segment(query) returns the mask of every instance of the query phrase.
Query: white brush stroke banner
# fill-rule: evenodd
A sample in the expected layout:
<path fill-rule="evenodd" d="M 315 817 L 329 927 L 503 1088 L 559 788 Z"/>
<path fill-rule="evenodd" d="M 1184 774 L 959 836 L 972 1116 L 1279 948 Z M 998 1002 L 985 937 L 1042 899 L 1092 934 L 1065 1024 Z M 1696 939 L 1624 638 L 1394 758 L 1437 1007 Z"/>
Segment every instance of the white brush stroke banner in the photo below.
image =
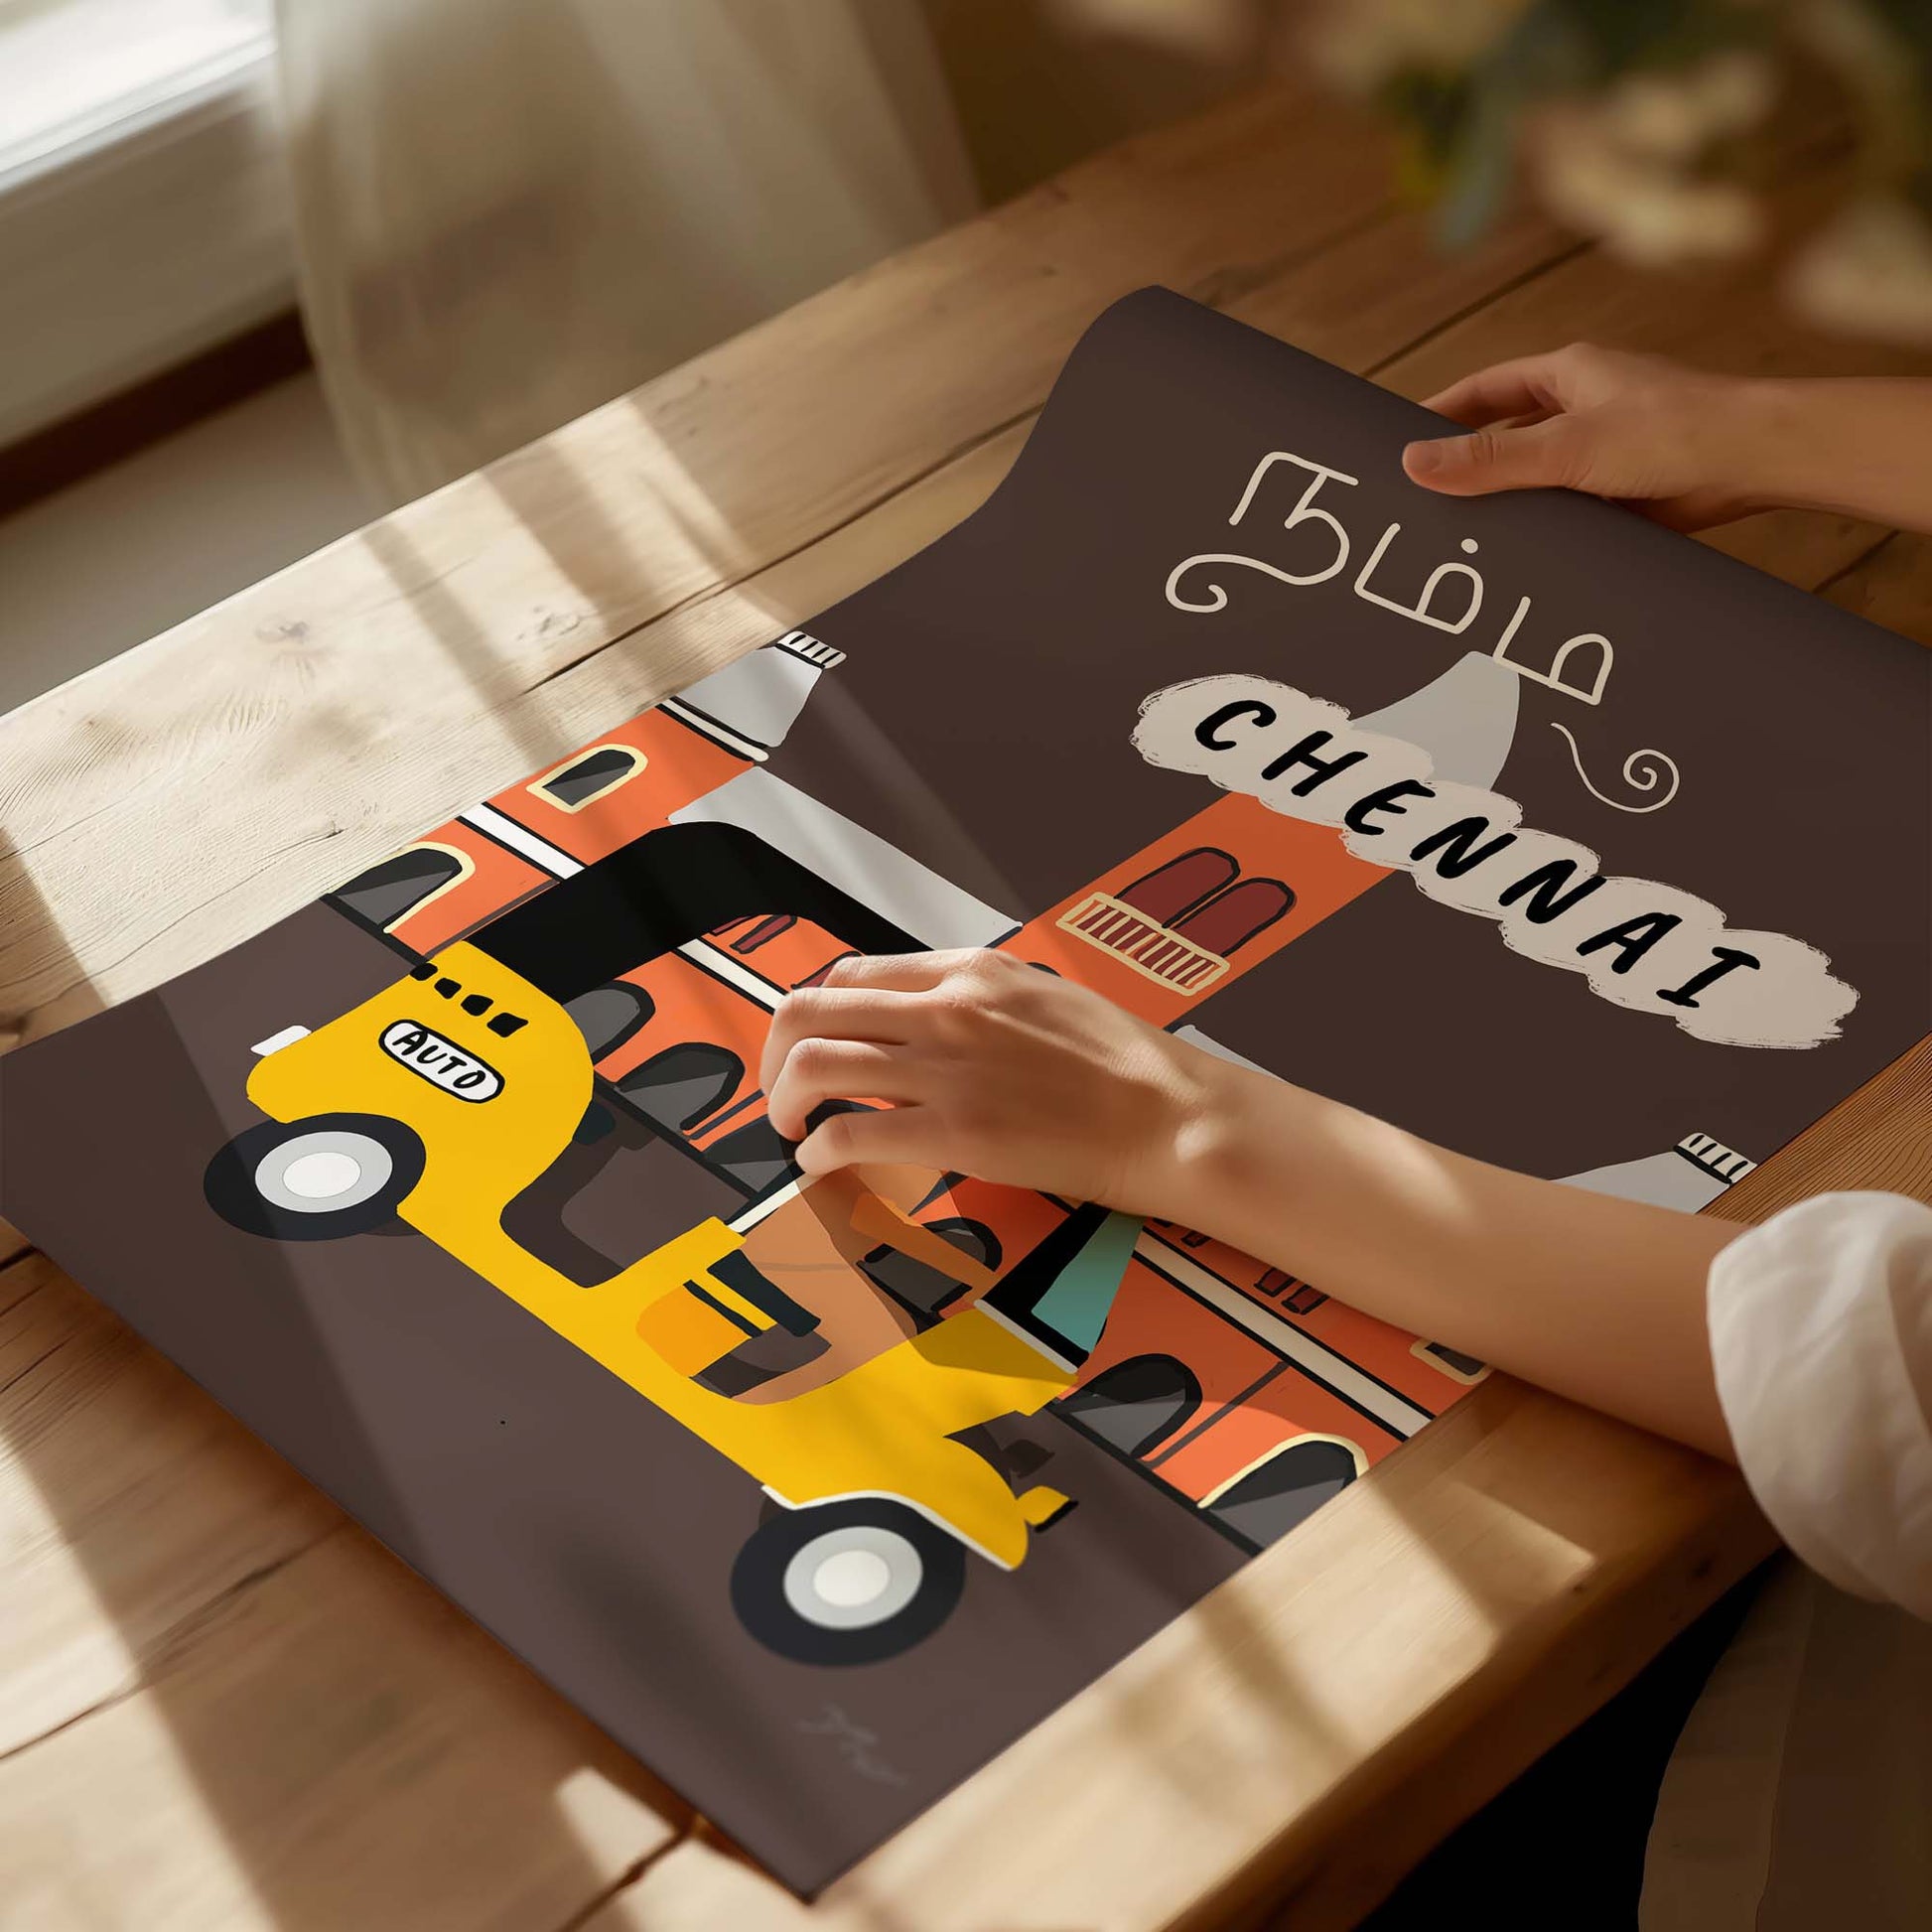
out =
<path fill-rule="evenodd" d="M 1339 829 L 1347 850 L 1367 862 L 1409 874 L 1426 897 L 1496 922 L 1508 947 L 1541 963 L 1583 974 L 1595 994 L 1621 1007 L 1665 1017 L 1701 1040 L 1753 1047 L 1806 1048 L 1834 1038 L 1859 996 L 1816 947 L 1783 934 L 1728 930 L 1720 907 L 1670 886 L 1598 873 L 1596 856 L 1577 842 L 1522 826 L 1519 804 L 1483 788 L 1433 779 L 1430 755 L 1407 741 L 1355 729 L 1343 708 L 1268 679 L 1232 674 L 1179 682 L 1146 698 L 1132 742 L 1149 763 L 1197 774 L 1295 818 Z"/>

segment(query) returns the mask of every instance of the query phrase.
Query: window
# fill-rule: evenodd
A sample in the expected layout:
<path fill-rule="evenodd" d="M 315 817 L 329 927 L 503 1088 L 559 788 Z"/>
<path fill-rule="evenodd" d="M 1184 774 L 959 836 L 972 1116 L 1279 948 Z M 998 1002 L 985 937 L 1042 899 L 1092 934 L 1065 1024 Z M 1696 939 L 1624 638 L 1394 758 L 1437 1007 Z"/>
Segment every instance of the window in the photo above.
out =
<path fill-rule="evenodd" d="M 576 812 L 619 787 L 646 767 L 645 755 L 625 745 L 604 745 L 591 748 L 528 785 L 527 789 L 563 811 Z"/>
<path fill-rule="evenodd" d="M 1202 1396 L 1198 1380 L 1186 1365 L 1168 1355 L 1137 1356 L 1103 1371 L 1057 1403 L 1058 1412 L 1077 1416 L 1086 1430 L 1129 1456 L 1144 1456 L 1176 1432 L 1198 1409 Z"/>
<path fill-rule="evenodd" d="M 1058 927 L 1123 960 L 1136 971 L 1193 998 L 1227 973 L 1229 956 L 1292 909 L 1297 899 L 1291 888 L 1272 878 L 1241 879 L 1235 857 L 1215 847 L 1198 847 L 1176 856 L 1113 894 L 1094 891 L 1058 917 Z"/>
<path fill-rule="evenodd" d="M 272 86 L 272 0 L 0 0 L 0 444 L 10 443 L 289 309 L 295 299 L 287 196 Z"/>
<path fill-rule="evenodd" d="M 654 1015 L 655 1005 L 645 990 L 624 980 L 595 988 L 567 1003 L 566 1010 L 583 1035 L 592 1061 L 602 1060 L 629 1040 Z"/>
<path fill-rule="evenodd" d="M 1207 952 L 1225 958 L 1292 909 L 1296 897 L 1288 887 L 1274 879 L 1247 879 L 1191 910 L 1174 925 L 1173 930 Z"/>
<path fill-rule="evenodd" d="M 747 955 L 778 937 L 798 923 L 795 915 L 786 913 L 766 916 L 751 915 L 716 929 L 712 937 L 727 936 L 731 950 L 741 955 Z"/>
<path fill-rule="evenodd" d="M 688 1133 L 723 1106 L 745 1079 L 746 1068 L 737 1055 L 721 1045 L 702 1041 L 684 1041 L 668 1047 L 625 1074 L 619 1082 L 620 1091 L 651 1121 L 679 1133 Z"/>
<path fill-rule="evenodd" d="M 1234 882 L 1240 869 L 1232 856 L 1215 848 L 1196 848 L 1171 861 L 1121 891 L 1119 898 L 1160 925 L 1172 925 L 1179 916 Z"/>
<path fill-rule="evenodd" d="M 1420 1340 L 1412 1344 L 1411 1353 L 1455 1380 L 1470 1385 L 1485 1379 L 1489 1371 L 1487 1365 L 1475 1358 L 1437 1342 Z"/>
<path fill-rule="evenodd" d="M 1202 1504 L 1217 1520 L 1260 1549 L 1272 1544 L 1355 1479 L 1366 1464 L 1358 1447 L 1340 1439 L 1310 1434 L 1299 1437 L 1280 1446 L 1257 1464 L 1207 1496 Z"/>
<path fill-rule="evenodd" d="M 349 915 L 385 931 L 470 876 L 476 868 L 470 856 L 450 846 L 426 842 L 405 849 L 355 877 L 329 896 Z"/>
<path fill-rule="evenodd" d="M 1289 888 L 1274 879 L 1250 879 L 1238 882 L 1237 861 L 1220 849 L 1203 847 L 1182 854 L 1119 892 L 1118 901 L 1218 956 L 1225 957 L 1293 907 L 1296 896 Z"/>
<path fill-rule="evenodd" d="M 0 65 L 10 82 L 0 93 L 0 182 L 71 156 L 78 148 L 98 146 L 145 120 L 264 63 L 272 46 L 272 0 L 0 0 Z"/>

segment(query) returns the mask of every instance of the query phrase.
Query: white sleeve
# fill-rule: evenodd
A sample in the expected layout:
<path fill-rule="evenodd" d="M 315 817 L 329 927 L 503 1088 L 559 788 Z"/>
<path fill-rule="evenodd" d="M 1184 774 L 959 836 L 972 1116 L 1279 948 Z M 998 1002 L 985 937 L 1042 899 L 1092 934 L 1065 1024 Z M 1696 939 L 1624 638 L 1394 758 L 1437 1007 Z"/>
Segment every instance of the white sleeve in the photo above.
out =
<path fill-rule="evenodd" d="M 1858 1595 L 1889 1600 L 1932 1619 L 1932 1209 L 1899 1195 L 1847 1193 L 1818 1197 L 1774 1217 L 1719 1253 L 1709 1278 L 1708 1316 L 1719 1398 L 1747 1483 L 1775 1529 L 1798 1556 L 1832 1583 Z"/>

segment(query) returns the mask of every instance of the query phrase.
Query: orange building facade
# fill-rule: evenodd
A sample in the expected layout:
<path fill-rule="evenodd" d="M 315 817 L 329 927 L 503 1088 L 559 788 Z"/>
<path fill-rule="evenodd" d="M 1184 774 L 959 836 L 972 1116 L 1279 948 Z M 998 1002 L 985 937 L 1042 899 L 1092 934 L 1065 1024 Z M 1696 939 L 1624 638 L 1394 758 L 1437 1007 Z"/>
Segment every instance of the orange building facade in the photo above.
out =
<path fill-rule="evenodd" d="M 1096 1347 L 1053 1412 L 1248 1548 L 1264 1547 L 1459 1396 L 1484 1371 L 1344 1307 L 1251 1258 L 1191 1232 L 1155 1223 L 1144 1229 Z M 477 930 L 502 911 L 661 826 L 762 764 L 817 681 L 842 655 L 802 632 L 793 632 L 454 819 L 330 896 L 336 907 L 420 959 Z M 1245 795 L 1226 795 L 1033 918 L 988 935 L 992 944 L 1093 989 L 1163 1028 L 1185 1024 L 1217 992 L 1389 875 L 1347 851 L 1338 833 L 1273 812 Z M 601 1105 L 637 1115 L 753 1196 L 785 1173 L 790 1152 L 768 1123 L 756 1073 L 771 1011 L 789 990 L 812 983 L 849 948 L 807 919 L 784 913 L 742 918 L 627 972 L 572 1009 L 592 1047 Z M 882 1244 L 859 1263 L 875 1291 L 917 1323 L 944 1320 L 974 1303 L 1067 1217 L 1072 1204 L 956 1175 L 938 1178 L 910 1215 L 971 1263 L 954 1275 Z"/>

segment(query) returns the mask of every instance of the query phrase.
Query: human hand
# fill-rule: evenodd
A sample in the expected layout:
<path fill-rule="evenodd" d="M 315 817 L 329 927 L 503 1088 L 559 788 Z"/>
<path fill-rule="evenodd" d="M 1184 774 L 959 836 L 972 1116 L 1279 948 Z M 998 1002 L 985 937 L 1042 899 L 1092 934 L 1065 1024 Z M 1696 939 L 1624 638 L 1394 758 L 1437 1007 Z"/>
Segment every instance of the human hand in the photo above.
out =
<path fill-rule="evenodd" d="M 967 951 L 839 961 L 822 985 L 792 993 L 776 1011 L 759 1073 L 771 1121 L 811 1175 L 861 1166 L 863 1186 L 894 1210 L 917 1196 L 897 1165 L 965 1173 L 1197 1228 L 1415 1333 L 1427 1334 L 1600 1408 L 1723 1455 L 1729 1445 L 1715 1391 L 1703 1306 L 1710 1259 L 1738 1230 L 1726 1224 L 1508 1173 L 1453 1154 L 1289 1083 L 1219 1059 L 1140 1021 L 1093 992 L 999 952 Z M 806 1132 L 806 1117 L 835 1099 L 886 1102 L 879 1110 L 833 1114 Z"/>
<path fill-rule="evenodd" d="M 1429 399 L 1426 406 L 1469 428 L 1471 434 L 1413 442 L 1404 450 L 1404 471 L 1420 485 L 1455 496 L 1534 486 L 1561 486 L 1619 500 L 1678 530 L 1695 530 L 1737 517 L 1762 504 L 1750 487 L 1757 446 L 1773 432 L 1771 398 L 1753 381 L 1689 369 L 1661 358 L 1577 344 L 1553 352 L 1506 361 L 1475 372 Z"/>
<path fill-rule="evenodd" d="M 792 993 L 774 1015 L 760 1069 L 770 1120 L 783 1137 L 801 1142 L 794 1158 L 811 1174 L 861 1163 L 909 1163 L 1145 1213 L 1157 1214 L 1176 1196 L 1175 1174 L 1208 1127 L 1222 1062 L 1136 1018 L 1090 990 L 994 951 L 957 951 L 839 961 L 821 985 Z M 808 1116 L 834 1099 L 889 1102 L 885 1109 L 831 1115 L 807 1131 Z"/>

